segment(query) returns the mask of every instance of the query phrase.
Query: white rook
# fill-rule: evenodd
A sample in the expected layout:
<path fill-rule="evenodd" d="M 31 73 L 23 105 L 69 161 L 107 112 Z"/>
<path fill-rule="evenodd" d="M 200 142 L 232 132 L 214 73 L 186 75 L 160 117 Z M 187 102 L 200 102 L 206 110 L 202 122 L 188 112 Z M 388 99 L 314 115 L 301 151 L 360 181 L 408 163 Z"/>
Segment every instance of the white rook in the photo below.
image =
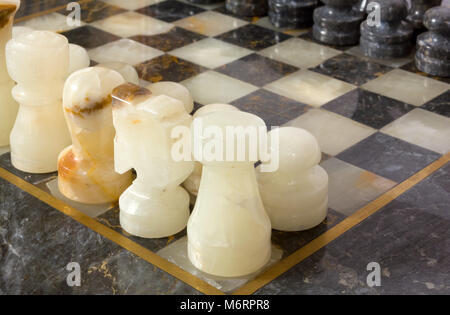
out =
<path fill-rule="evenodd" d="M 7 43 L 6 50 L 7 67 L 11 78 L 18 83 L 12 90 L 13 97 L 20 105 L 16 121 L 10 136 L 11 148 L 11 156 L 13 165 L 21 171 L 33 173 L 42 173 L 53 172 L 57 170 L 57 161 L 59 153 L 70 143 L 70 138 L 64 118 L 62 106 L 62 95 L 64 83 L 67 76 L 69 64 L 69 45 L 66 37 L 52 32 L 44 31 L 33 31 L 12 39 Z"/>

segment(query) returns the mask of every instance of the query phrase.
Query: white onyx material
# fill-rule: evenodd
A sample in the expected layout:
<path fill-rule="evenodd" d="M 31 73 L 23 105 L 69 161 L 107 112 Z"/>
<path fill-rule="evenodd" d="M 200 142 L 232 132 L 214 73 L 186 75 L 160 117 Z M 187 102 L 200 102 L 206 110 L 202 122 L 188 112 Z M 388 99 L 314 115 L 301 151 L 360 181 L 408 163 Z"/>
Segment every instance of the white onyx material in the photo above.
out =
<path fill-rule="evenodd" d="M 126 63 L 120 62 L 105 62 L 107 63 L 102 63 L 97 66 L 102 67 L 103 67 L 111 69 L 116 71 L 122 75 L 126 82 L 132 83 L 138 85 L 139 83 L 139 77 L 137 72 L 135 68 L 132 66 Z"/>
<path fill-rule="evenodd" d="M 194 196 L 197 196 L 201 178 L 202 172 L 202 167 L 201 163 L 196 161 L 193 173 L 186 179 L 183 185 L 190 194 Z M 227 104 L 211 104 L 203 106 L 194 113 L 193 118 L 200 117 L 210 113 L 222 110 L 229 110 L 240 111 L 237 107 Z"/>
<path fill-rule="evenodd" d="M 247 127 L 265 128 L 264 122 L 257 116 L 245 112 L 229 111 L 217 111 L 201 117 L 195 118 L 191 128 L 194 142 L 194 153 L 206 146 L 213 140 L 218 145 L 223 145 L 222 158 L 212 159 L 205 154 L 201 157 L 196 152 L 195 156 L 203 165 L 203 172 L 195 206 L 188 223 L 188 256 L 192 264 L 202 271 L 213 275 L 227 277 L 237 277 L 247 275 L 257 271 L 267 263 L 271 256 L 271 224 L 260 197 L 253 164 L 259 158 L 253 159 L 249 152 L 250 146 L 248 141 L 245 142 L 245 159 L 236 162 L 236 153 L 233 160 L 227 160 L 227 135 L 226 131 L 227 127 Z M 217 136 L 212 139 L 202 134 L 211 127 L 216 130 L 221 130 L 221 137 Z"/>
<path fill-rule="evenodd" d="M 117 172 L 122 173 L 134 168 L 137 174 L 137 178 L 129 188 L 124 192 L 119 201 L 120 211 L 120 223 L 123 229 L 131 234 L 146 238 L 157 238 L 166 237 L 177 233 L 185 228 L 189 215 L 189 194 L 179 186 L 193 171 L 193 161 L 175 161 L 171 151 L 176 140 L 171 137 L 172 128 L 179 126 L 189 128 L 192 118 L 186 111 L 182 102 L 174 98 L 164 95 L 153 95 L 149 90 L 127 82 L 113 91 L 113 112 L 114 124 L 117 133 L 115 141 L 115 167 Z"/>
<path fill-rule="evenodd" d="M 78 45 L 73 44 L 69 44 L 69 54 L 70 58 L 68 76 L 76 71 L 86 68 L 90 66 L 90 59 L 86 49 Z"/>
<path fill-rule="evenodd" d="M 0 108 L 0 147 L 8 145 L 10 141 L 10 133 L 13 127 L 17 115 L 18 107 L 18 103 L 13 98 L 11 94 L 11 89 L 13 88 L 14 84 L 8 73 L 6 65 L 5 46 L 12 36 L 12 27 L 14 16 L 20 5 L 20 0 L 0 0 L 0 101 L 1 99 Z"/>
<path fill-rule="evenodd" d="M 97 66 L 76 71 L 67 80 L 64 87 L 63 103 L 66 119 L 72 136 L 72 144 L 61 152 L 58 162 L 58 185 L 61 192 L 65 197 L 78 202 L 89 204 L 101 204 L 117 201 L 123 192 L 132 183 L 132 175 L 130 171 L 120 175 L 114 171 L 114 142 L 115 132 L 112 119 L 111 93 L 114 88 L 125 82 L 122 76 L 115 71 Z"/>
<path fill-rule="evenodd" d="M 318 164 L 321 158 L 321 151 L 315 137 L 305 130 L 293 127 L 283 127 L 269 131 L 269 140 L 276 136 L 279 140 L 279 168 L 274 172 L 261 172 L 261 165 L 257 169 L 257 177 L 262 198 L 265 208 L 271 220 L 273 228 L 282 231 L 299 231 L 309 229 L 318 225 L 326 218 L 328 209 L 328 176 L 325 170 Z M 269 142 L 271 153 L 278 149 Z"/>
<path fill-rule="evenodd" d="M 194 106 L 194 102 L 192 97 L 188 89 L 179 83 L 166 81 L 162 81 L 148 85 L 147 88 L 151 91 L 153 95 L 166 95 L 172 97 L 181 101 L 185 107 L 187 113 L 192 113 Z"/>
<path fill-rule="evenodd" d="M 24 35 L 33 31 L 33 29 L 29 27 L 21 26 L 13 26 L 12 31 L 12 38 L 16 38 L 20 36 Z"/>
<path fill-rule="evenodd" d="M 44 31 L 32 31 L 9 41 L 6 47 L 6 57 L 8 70 L 11 77 L 17 84 L 12 91 L 13 97 L 20 105 L 16 121 L 10 136 L 12 164 L 21 171 L 33 173 L 42 173 L 53 172 L 57 170 L 57 161 L 59 153 L 70 143 L 70 136 L 64 118 L 62 106 L 62 93 L 69 65 L 69 45 L 66 37 L 52 32 Z"/>

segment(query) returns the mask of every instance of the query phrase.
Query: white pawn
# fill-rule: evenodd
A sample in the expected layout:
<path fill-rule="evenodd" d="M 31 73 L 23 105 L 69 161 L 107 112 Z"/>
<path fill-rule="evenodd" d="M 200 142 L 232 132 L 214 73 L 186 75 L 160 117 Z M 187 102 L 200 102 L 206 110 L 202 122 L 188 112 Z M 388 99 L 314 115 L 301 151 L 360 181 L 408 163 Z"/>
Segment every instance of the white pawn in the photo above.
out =
<path fill-rule="evenodd" d="M 321 151 L 315 137 L 305 130 L 292 127 L 283 127 L 269 131 L 269 140 L 275 138 L 279 140 L 279 149 L 274 145 L 270 144 L 270 150 L 273 154 L 279 151 L 279 168 L 274 172 L 261 172 L 261 164 L 257 169 L 257 175 L 260 191 L 265 208 L 271 220 L 273 228 L 282 231 L 299 231 L 309 229 L 318 225 L 326 218 L 328 209 L 328 176 L 325 170 L 317 164 L 321 161 Z"/>
<path fill-rule="evenodd" d="M 12 29 L 12 38 L 16 38 L 20 36 L 24 35 L 33 31 L 34 31 L 33 29 L 28 27 L 22 26 L 14 26 Z"/>
<path fill-rule="evenodd" d="M 42 173 L 53 172 L 57 170 L 57 161 L 59 153 L 70 143 L 70 136 L 64 118 L 62 106 L 62 92 L 69 65 L 69 47 L 67 39 L 63 36 L 52 32 L 44 31 L 32 31 L 9 41 L 6 47 L 6 55 L 8 71 L 12 79 L 18 83 L 12 90 L 12 94 L 15 100 L 19 102 L 20 106 L 15 124 L 10 136 L 12 164 L 19 170 L 32 173 Z"/>
<path fill-rule="evenodd" d="M 12 36 L 12 27 L 14 16 L 20 5 L 20 0 L 0 0 L 0 101 L 1 99 L 0 108 L 0 147 L 8 145 L 10 141 L 10 133 L 13 127 L 16 117 L 18 109 L 18 105 L 11 95 L 11 90 L 15 84 L 7 72 L 5 52 L 5 46 Z"/>
<path fill-rule="evenodd" d="M 188 131 L 192 118 L 186 111 L 182 102 L 174 98 L 164 95 L 153 95 L 149 90 L 127 82 L 113 91 L 113 111 L 114 125 L 116 129 L 115 150 L 115 167 L 117 172 L 122 173 L 134 168 L 137 174 L 137 178 L 129 188 L 124 192 L 119 201 L 120 211 L 120 223 L 123 229 L 129 233 L 143 238 L 157 238 L 166 237 L 177 233 L 185 228 L 190 213 L 189 208 L 189 194 L 180 185 L 191 173 L 193 169 L 193 162 L 189 160 L 185 161 L 175 160 L 171 150 L 177 141 L 172 136 L 172 130 L 176 127 L 184 126 L 184 130 Z"/>
<path fill-rule="evenodd" d="M 229 111 L 218 111 L 195 119 L 190 130 L 193 136 L 194 154 L 195 158 L 203 164 L 203 172 L 195 206 L 188 223 L 188 256 L 192 264 L 203 272 L 222 277 L 237 277 L 246 275 L 256 272 L 266 264 L 271 256 L 271 224 L 263 205 L 259 192 L 255 174 L 254 164 L 259 158 L 258 152 L 259 138 L 241 134 L 238 128 L 257 132 L 267 132 L 264 122 L 258 117 L 249 113 Z M 242 136 L 245 142 L 243 146 L 233 141 Z"/>
<path fill-rule="evenodd" d="M 76 71 L 86 68 L 90 66 L 90 59 L 86 49 L 78 45 L 73 44 L 69 44 L 69 54 L 70 58 L 68 74 L 69 75 L 75 72 Z"/>
<path fill-rule="evenodd" d="M 135 68 L 132 66 L 126 63 L 120 62 L 108 62 L 97 65 L 100 67 L 103 67 L 111 69 L 116 71 L 122 75 L 126 82 L 132 83 L 138 85 L 139 85 L 139 79 L 138 74 Z"/>
<path fill-rule="evenodd" d="M 122 76 L 115 71 L 109 69 L 97 67 L 92 67 L 76 71 L 67 79 L 64 89 L 64 109 L 66 118 L 72 137 L 72 144 L 61 152 L 58 162 L 58 183 L 59 189 L 64 196 L 75 201 L 88 204 L 100 204 L 117 202 L 123 191 L 131 185 L 132 177 L 131 171 L 120 175 L 114 171 L 114 142 L 115 132 L 112 119 L 111 93 L 114 88 L 125 82 Z"/>
<path fill-rule="evenodd" d="M 202 173 L 202 166 L 200 162 L 195 162 L 194 172 L 186 179 L 183 185 L 188 191 L 192 196 L 197 196 L 200 184 L 201 177 Z M 221 104 L 211 104 L 203 106 L 194 113 L 193 118 L 201 117 L 207 114 L 223 110 L 240 111 L 237 107 L 227 104 Z"/>

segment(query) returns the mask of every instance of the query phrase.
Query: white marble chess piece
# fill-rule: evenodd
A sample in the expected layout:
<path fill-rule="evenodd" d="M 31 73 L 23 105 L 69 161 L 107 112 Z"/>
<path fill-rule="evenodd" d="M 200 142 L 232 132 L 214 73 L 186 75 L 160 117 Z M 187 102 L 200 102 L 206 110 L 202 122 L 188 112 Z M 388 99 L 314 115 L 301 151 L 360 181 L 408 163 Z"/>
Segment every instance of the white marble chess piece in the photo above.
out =
<path fill-rule="evenodd" d="M 251 151 L 255 144 L 259 146 L 258 139 L 249 140 L 248 134 L 243 136 L 246 140 L 243 146 L 244 151 L 239 153 L 238 147 L 242 147 L 232 140 L 234 132 L 226 132 L 232 128 L 249 128 L 262 129 L 266 133 L 265 123 L 258 117 L 248 112 L 229 111 L 217 111 L 201 117 L 195 118 L 191 128 L 191 132 L 193 136 L 193 149 L 195 158 L 203 164 L 203 172 L 195 206 L 188 223 L 188 257 L 192 264 L 203 272 L 217 276 L 228 277 L 237 277 L 251 274 L 261 269 L 269 260 L 271 256 L 271 223 L 262 203 L 255 174 L 254 164 L 259 158 L 258 152 Z"/>
<path fill-rule="evenodd" d="M 115 150 L 115 167 L 117 172 L 122 173 L 134 168 L 137 174 L 137 178 L 129 188 L 124 192 L 119 201 L 120 211 L 120 223 L 123 229 L 133 235 L 145 238 L 163 238 L 177 233 L 185 228 L 190 213 L 189 208 L 189 193 L 179 185 L 192 173 L 194 163 L 189 159 L 185 160 L 176 160 L 172 154 L 172 148 L 177 141 L 172 135 L 172 129 L 182 125 L 187 132 L 193 118 L 186 112 L 185 107 L 181 101 L 166 95 L 155 95 L 149 90 L 127 82 L 113 91 L 113 111 L 114 125 L 116 129 Z"/>
<path fill-rule="evenodd" d="M 87 204 L 101 204 L 117 202 L 121 194 L 132 184 L 132 172 L 116 173 L 114 167 L 114 143 L 115 131 L 112 118 L 112 100 L 111 93 L 114 88 L 124 83 L 122 76 L 117 71 L 99 67 L 92 67 L 76 71 L 68 78 L 64 86 L 63 103 L 65 115 L 73 143 L 62 151 L 58 160 L 58 186 L 61 193 L 66 197 L 74 201 Z"/>
<path fill-rule="evenodd" d="M 139 78 L 138 74 L 136 70 L 133 66 L 126 63 L 120 62 L 105 62 L 107 63 L 102 63 L 97 66 L 102 67 L 103 67 L 111 69 L 116 71 L 122 75 L 126 82 L 132 83 L 138 85 L 139 85 Z"/>
<path fill-rule="evenodd" d="M 25 33 L 29 33 L 35 30 L 32 30 L 34 29 L 28 27 L 22 26 L 13 26 L 12 31 L 12 38 L 16 38 L 20 36 L 27 34 Z"/>
<path fill-rule="evenodd" d="M 186 179 L 183 185 L 193 197 L 197 196 L 199 187 L 200 187 L 200 183 L 202 172 L 202 167 L 201 163 L 196 161 L 195 164 L 193 173 Z M 193 118 L 201 117 L 207 114 L 223 110 L 228 110 L 239 111 L 239 109 L 233 105 L 216 103 L 218 104 L 211 104 L 203 106 L 194 113 Z M 196 198 L 192 198 L 193 201 Z"/>
<path fill-rule="evenodd" d="M 328 176 L 325 170 L 318 165 L 321 159 L 321 150 L 314 136 L 305 130 L 293 127 L 282 127 L 269 131 L 269 141 L 273 136 L 279 138 L 279 168 L 274 172 L 261 172 L 261 165 L 257 169 L 257 177 L 261 194 L 265 208 L 271 220 L 273 228 L 282 231 L 299 231 L 309 229 L 318 225 L 326 218 L 328 209 Z M 271 153 L 278 148 L 269 144 Z"/>
<path fill-rule="evenodd" d="M 68 75 L 69 75 L 79 70 L 86 68 L 90 66 L 90 59 L 86 49 L 78 45 L 74 44 L 69 44 L 69 55 L 70 57 Z"/>
<path fill-rule="evenodd" d="M 10 138 L 12 164 L 21 171 L 32 173 L 42 173 L 53 172 L 57 170 L 57 161 L 59 153 L 70 143 L 70 136 L 64 118 L 62 104 L 62 92 L 69 65 L 69 45 L 66 37 L 52 32 L 44 31 L 34 31 L 12 39 L 8 43 L 6 47 L 6 57 L 8 71 L 11 77 L 17 84 L 12 90 L 13 97 L 20 105 L 17 117 Z"/>
<path fill-rule="evenodd" d="M 0 147 L 8 145 L 10 141 L 10 133 L 13 127 L 16 117 L 18 109 L 18 103 L 12 98 L 11 91 L 14 85 L 14 81 L 10 77 L 7 71 L 6 63 L 5 50 L 6 45 L 12 36 L 12 26 L 15 14 L 20 6 L 20 0 L 0 0 L 0 101 L 1 99 L 0 108 Z"/>
<path fill-rule="evenodd" d="M 194 106 L 194 102 L 192 97 L 188 89 L 179 83 L 166 81 L 162 81 L 160 82 L 154 83 L 147 86 L 147 88 L 151 91 L 153 95 L 166 95 L 172 97 L 181 101 L 185 107 L 187 113 L 192 113 Z"/>

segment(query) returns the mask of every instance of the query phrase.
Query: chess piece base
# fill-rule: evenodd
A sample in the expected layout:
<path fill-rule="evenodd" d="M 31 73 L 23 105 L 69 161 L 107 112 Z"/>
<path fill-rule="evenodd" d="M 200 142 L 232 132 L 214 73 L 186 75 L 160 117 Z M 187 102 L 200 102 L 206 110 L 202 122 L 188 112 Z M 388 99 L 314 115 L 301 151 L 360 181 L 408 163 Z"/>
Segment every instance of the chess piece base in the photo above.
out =
<path fill-rule="evenodd" d="M 450 77 L 450 40 L 443 35 L 436 32 L 427 32 L 420 35 L 417 39 L 417 49 L 415 61 L 417 68 L 421 71 L 433 75 L 443 77 Z"/>
<path fill-rule="evenodd" d="M 123 193 L 119 200 L 120 210 L 120 223 L 123 229 L 130 234 L 144 238 L 161 238 L 170 236 L 179 232 L 185 228 L 190 214 L 189 207 L 190 197 L 186 190 L 177 185 L 175 188 L 164 190 L 165 191 L 154 189 L 149 192 L 140 192 L 134 184 Z"/>
<path fill-rule="evenodd" d="M 317 6 L 317 0 L 312 0 L 305 2 L 296 1 L 290 0 L 269 0 L 269 18 L 271 23 L 275 26 L 279 28 L 305 28 L 311 26 L 313 23 L 313 14 L 314 10 Z"/>
<path fill-rule="evenodd" d="M 223 0 L 188 0 L 190 3 L 204 5 L 216 4 L 217 3 L 223 2 Z"/>
<path fill-rule="evenodd" d="M 360 38 L 360 48 L 364 55 L 370 57 L 379 59 L 383 59 L 398 58 L 404 57 L 411 53 L 412 48 L 413 44 L 409 41 L 403 43 L 386 45 L 381 44 L 374 42 L 369 41 L 364 38 Z"/>
<path fill-rule="evenodd" d="M 267 0 L 252 0 L 248 1 L 240 0 L 226 0 L 226 9 L 236 15 L 241 16 L 263 16 L 267 14 L 268 9 Z"/>

